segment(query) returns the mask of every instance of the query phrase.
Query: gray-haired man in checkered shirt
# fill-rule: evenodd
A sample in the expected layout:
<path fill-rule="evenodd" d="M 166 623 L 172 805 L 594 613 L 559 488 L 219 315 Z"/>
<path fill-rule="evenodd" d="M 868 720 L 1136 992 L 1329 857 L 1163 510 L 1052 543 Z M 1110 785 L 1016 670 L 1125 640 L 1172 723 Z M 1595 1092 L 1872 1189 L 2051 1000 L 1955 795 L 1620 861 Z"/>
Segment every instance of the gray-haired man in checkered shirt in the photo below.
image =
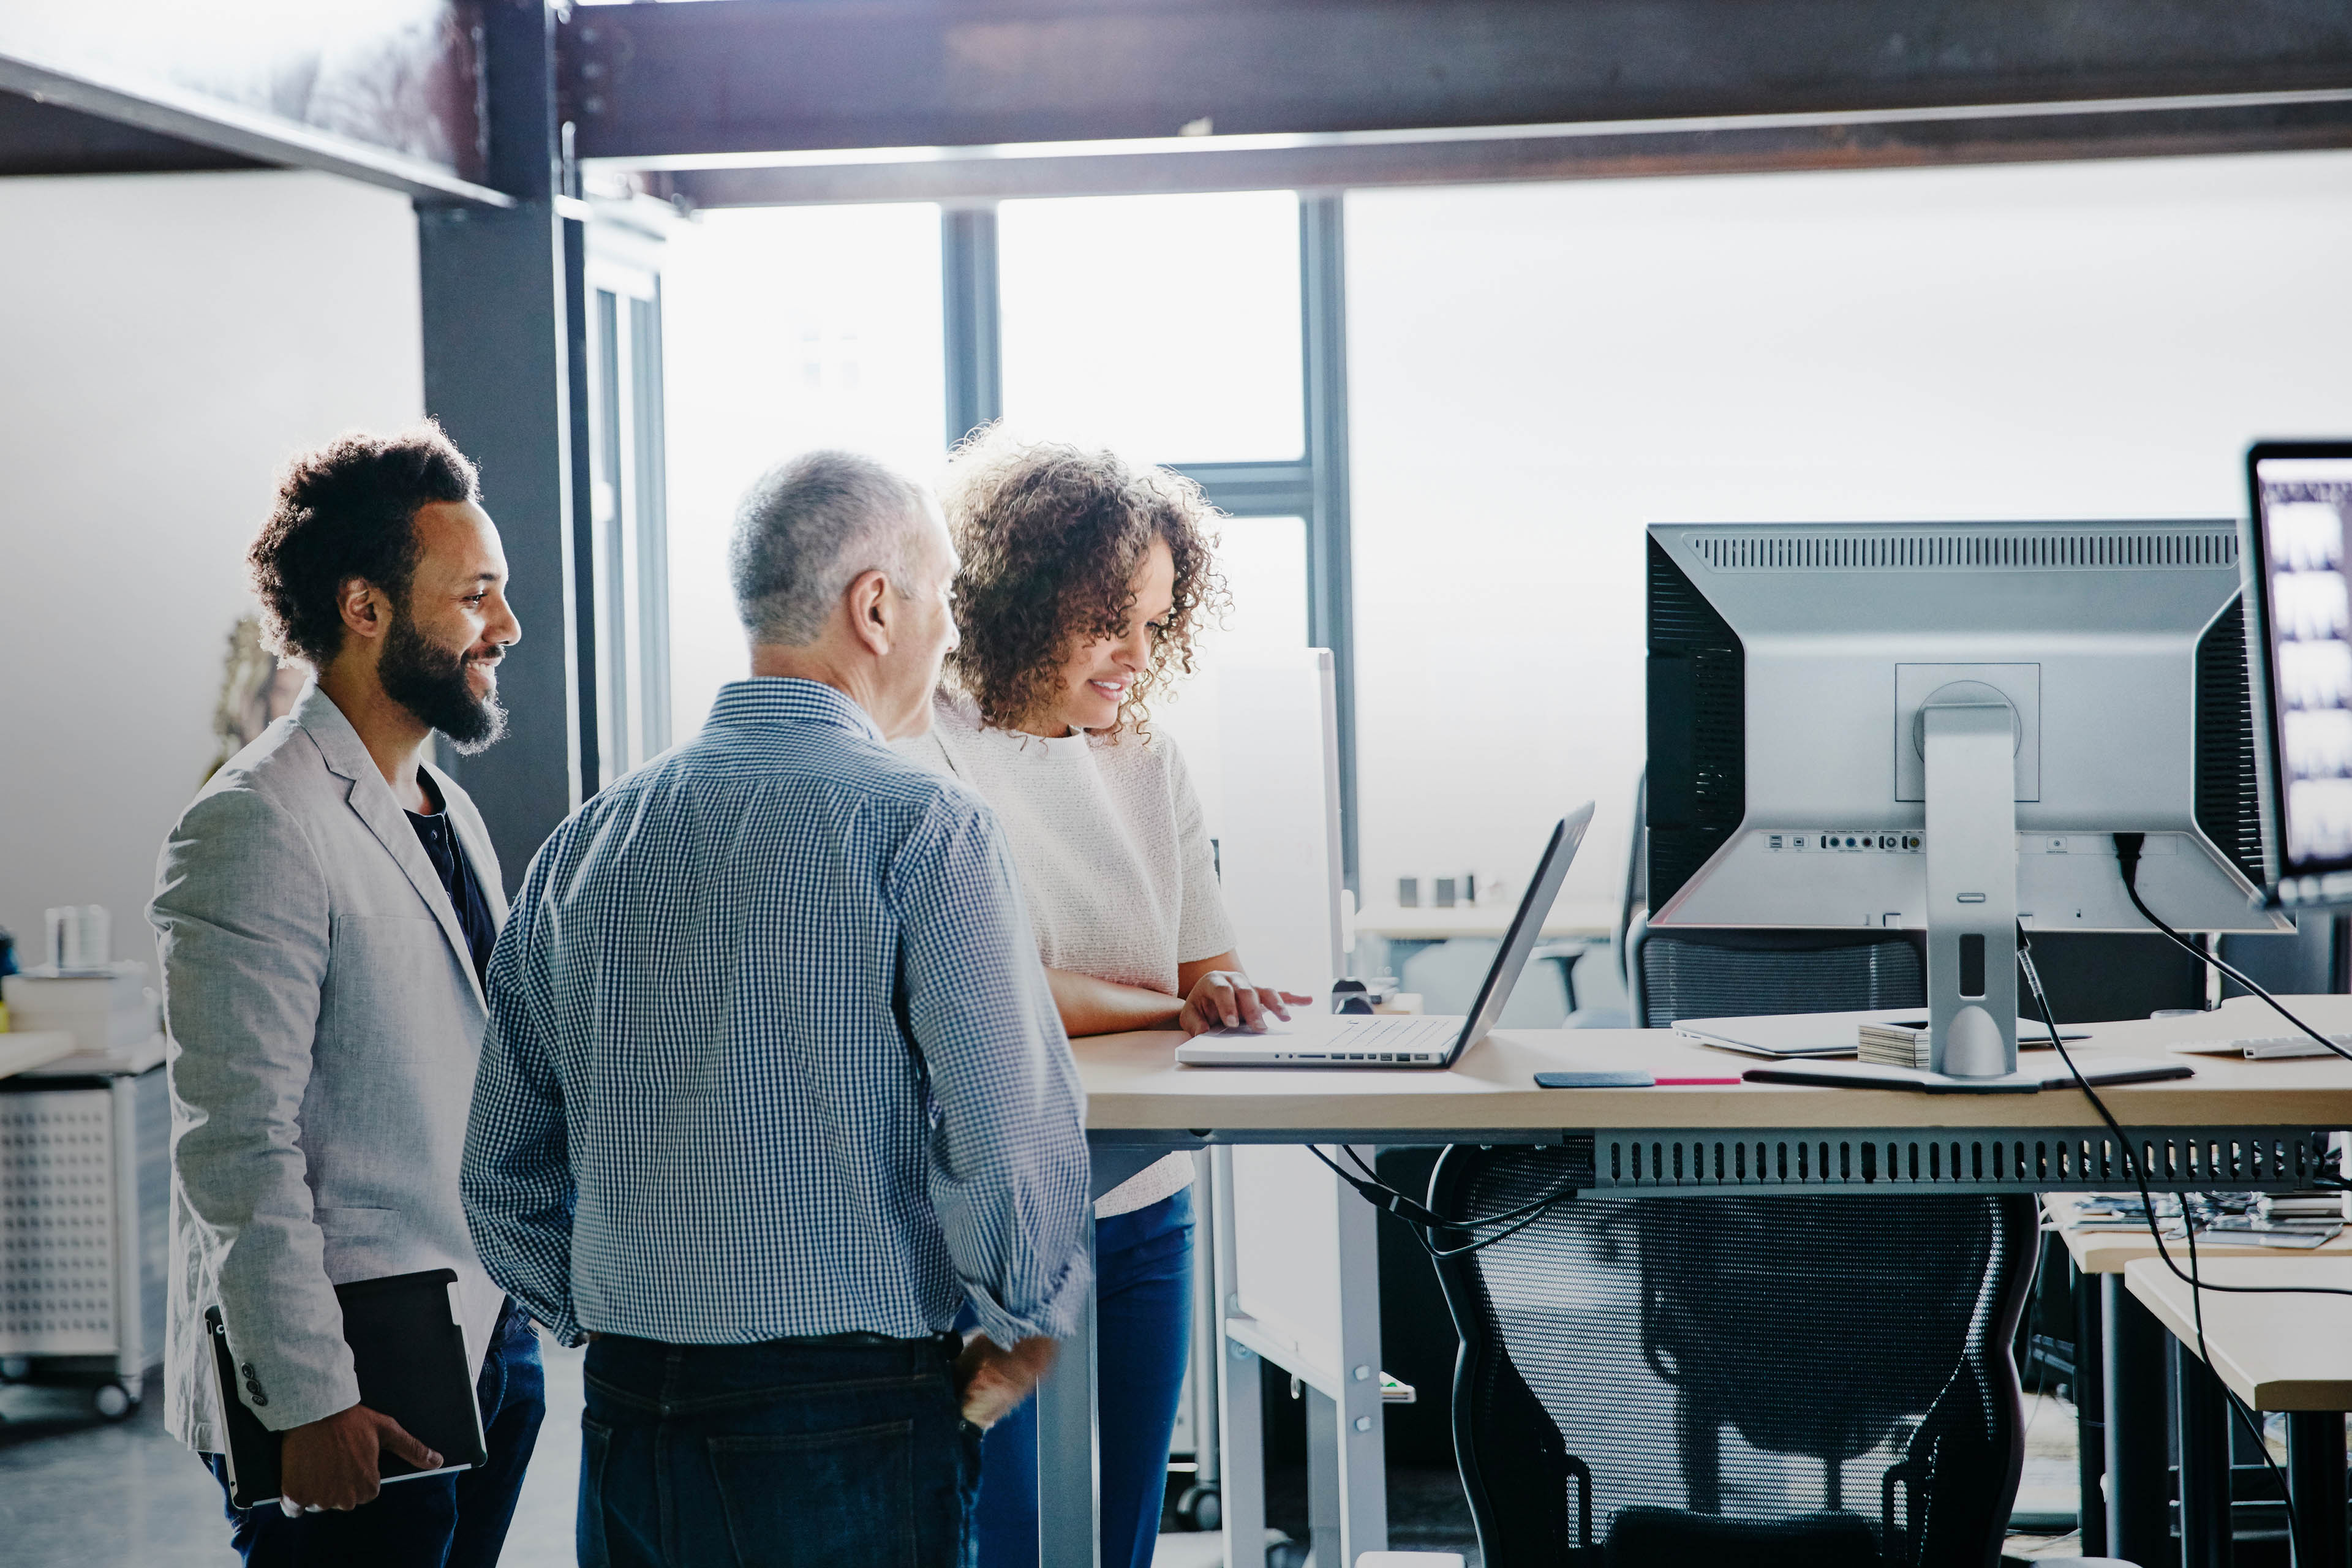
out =
<path fill-rule="evenodd" d="M 921 732 L 953 626 L 947 595 L 957 557 L 928 494 L 867 458 L 818 452 L 781 467 L 753 489 L 738 519 L 731 563 L 754 676 L 724 688 L 700 736 L 601 793 L 557 832 L 536 858 L 490 965 L 488 1025 L 462 1176 L 467 1215 L 488 1273 L 568 1343 L 589 1339 L 580 1552 L 583 1564 L 731 1563 L 789 1538 L 800 1562 L 962 1563 L 982 1429 L 1026 1394 L 1083 1300 L 1087 1172 L 1080 1089 L 997 822 L 980 797 L 894 753 L 887 741 Z M 968 1299 L 983 1331 L 967 1349 L 948 1330 Z"/>

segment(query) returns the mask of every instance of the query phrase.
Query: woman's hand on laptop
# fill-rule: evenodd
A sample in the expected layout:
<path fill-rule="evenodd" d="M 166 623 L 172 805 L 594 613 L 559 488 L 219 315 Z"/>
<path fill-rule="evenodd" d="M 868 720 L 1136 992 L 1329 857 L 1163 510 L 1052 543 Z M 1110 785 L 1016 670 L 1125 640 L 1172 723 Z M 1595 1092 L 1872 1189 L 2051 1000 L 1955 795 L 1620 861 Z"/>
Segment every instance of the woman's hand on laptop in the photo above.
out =
<path fill-rule="evenodd" d="M 1292 1006 L 1311 1005 L 1314 997 L 1254 985 L 1245 973 L 1232 970 L 1213 969 L 1200 975 L 1190 987 L 1179 1016 L 1179 1025 L 1189 1037 L 1228 1027 L 1264 1031 L 1270 1016 L 1287 1021 Z"/>

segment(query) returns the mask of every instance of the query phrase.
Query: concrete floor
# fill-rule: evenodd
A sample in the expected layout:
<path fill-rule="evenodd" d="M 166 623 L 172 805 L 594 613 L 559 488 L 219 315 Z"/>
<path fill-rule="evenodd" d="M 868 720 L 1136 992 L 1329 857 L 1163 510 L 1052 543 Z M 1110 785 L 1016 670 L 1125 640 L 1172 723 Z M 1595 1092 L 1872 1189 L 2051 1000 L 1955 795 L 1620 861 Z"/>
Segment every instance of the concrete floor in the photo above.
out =
<path fill-rule="evenodd" d="M 220 1489 L 199 1460 L 163 1432 L 160 1395 L 119 1425 L 93 1422 L 63 1395 L 41 1389 L 8 1388 L 0 1395 L 0 1563 L 100 1568 L 238 1568 L 229 1545 Z M 501 1568 L 572 1568 L 578 1464 L 577 1424 L 581 1400 L 581 1354 L 546 1345 L 550 1415 L 509 1533 Z"/>
<path fill-rule="evenodd" d="M 163 1434 L 159 1399 L 117 1425 L 94 1422 L 70 1400 L 38 1389 L 7 1388 L 0 1396 L 0 1563 L 100 1568 L 235 1568 L 217 1486 L 194 1457 Z M 573 1562 L 582 1354 L 550 1345 L 546 1347 L 549 1415 L 502 1560 L 502 1568 L 570 1568 Z M 1449 1472 L 1398 1471 L 1390 1478 L 1392 1546 L 1403 1550 L 1458 1552 L 1472 1568 L 1479 1563 L 1458 1482 Z M 2021 1498 L 2056 1510 L 2073 1504 L 2074 1427 L 2072 1408 L 2057 1399 L 2029 1396 L 2028 1450 Z M 1214 1535 L 1163 1535 L 1155 1568 L 1217 1568 L 1223 1557 Z M 2072 1538 L 2011 1540 L 2011 1559 L 2065 1552 Z M 1304 1476 L 1270 1476 L 1270 1491 L 1304 1484 Z"/>
<path fill-rule="evenodd" d="M 0 1563 L 83 1568 L 236 1568 L 217 1485 L 201 1462 L 163 1431 L 160 1395 L 121 1424 L 100 1423 L 85 1415 L 79 1400 L 44 1389 L 0 1388 Z M 501 1568 L 573 1568 L 583 1354 L 544 1342 L 549 1413 L 501 1561 Z M 1212 1568 L 1223 1561 L 1216 1535 L 1164 1536 L 1156 1568 Z"/>

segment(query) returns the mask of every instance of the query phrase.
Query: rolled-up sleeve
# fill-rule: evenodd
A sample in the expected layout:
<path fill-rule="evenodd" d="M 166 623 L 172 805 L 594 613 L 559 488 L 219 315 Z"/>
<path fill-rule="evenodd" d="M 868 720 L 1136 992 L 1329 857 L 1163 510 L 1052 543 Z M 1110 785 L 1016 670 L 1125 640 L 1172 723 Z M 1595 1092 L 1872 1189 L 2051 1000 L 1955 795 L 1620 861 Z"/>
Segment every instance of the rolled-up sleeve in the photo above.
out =
<path fill-rule="evenodd" d="M 571 1284 L 572 1242 L 577 1192 L 570 1150 L 562 1089 L 543 1024 L 549 999 L 544 921 L 546 866 L 555 851 L 552 843 L 534 863 L 492 956 L 487 977 L 488 1021 L 469 1120 L 459 1184 L 469 1231 L 486 1271 L 534 1318 L 568 1346 L 583 1342 L 585 1336 L 575 1317 Z"/>
<path fill-rule="evenodd" d="M 299 1113 L 310 1079 L 321 989 L 328 974 L 332 930 L 325 879 L 307 839 L 289 815 L 254 789 L 222 788 L 199 799 L 182 818 L 162 850 L 150 917 L 158 933 L 171 1054 L 168 1079 L 173 1102 L 173 1164 L 178 1191 L 235 1356 L 266 1400 L 247 1402 L 266 1426 L 281 1431 L 331 1415 L 359 1403 L 359 1389 L 314 1211 Z"/>
<path fill-rule="evenodd" d="M 1035 1336 L 1066 1337 L 1075 1330 L 1089 1279 L 1084 1236 L 1089 1174 L 1082 1092 L 998 824 L 978 799 L 959 793 L 944 797 L 903 847 L 892 872 L 891 900 L 901 919 L 901 962 L 908 1024 L 926 1071 L 935 1110 L 928 1184 L 950 1258 L 983 1332 L 1002 1347 Z"/>

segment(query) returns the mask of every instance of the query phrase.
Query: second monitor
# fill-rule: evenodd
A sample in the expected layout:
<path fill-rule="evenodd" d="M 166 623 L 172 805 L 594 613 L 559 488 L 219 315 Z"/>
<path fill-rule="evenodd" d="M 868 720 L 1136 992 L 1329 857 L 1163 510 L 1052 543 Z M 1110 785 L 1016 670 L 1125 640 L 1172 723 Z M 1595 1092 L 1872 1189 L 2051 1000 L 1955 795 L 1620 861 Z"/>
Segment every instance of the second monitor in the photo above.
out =
<path fill-rule="evenodd" d="M 1937 1071 L 1983 1078 L 2016 1068 L 2014 929 L 2145 931 L 2122 884 L 2113 834 L 2147 834 L 2137 886 L 2152 908 L 2181 930 L 2269 932 L 2292 925 L 2252 906 L 2265 867 L 2237 527 L 2233 521 L 1652 525 L 1648 541 L 1648 888 L 1654 927 L 1887 927 L 1927 931 L 1927 997 Z"/>

